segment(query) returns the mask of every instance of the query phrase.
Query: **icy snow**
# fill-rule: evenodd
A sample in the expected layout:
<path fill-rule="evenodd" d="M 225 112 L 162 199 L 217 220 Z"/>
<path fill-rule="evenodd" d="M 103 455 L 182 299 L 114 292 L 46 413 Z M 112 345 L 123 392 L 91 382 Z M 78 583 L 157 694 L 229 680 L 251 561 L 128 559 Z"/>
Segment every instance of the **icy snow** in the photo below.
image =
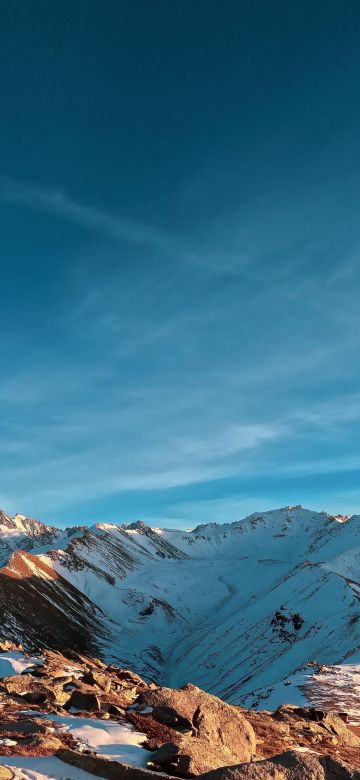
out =
<path fill-rule="evenodd" d="M 123 763 L 141 767 L 146 767 L 146 761 L 149 757 L 149 752 L 140 746 L 146 739 L 146 735 L 136 731 L 128 724 L 107 720 L 90 719 L 79 717 L 58 717 L 50 716 L 50 719 L 59 724 L 60 728 L 67 730 L 80 742 L 83 749 L 90 748 L 95 751 L 98 755 L 116 760 Z"/>
<path fill-rule="evenodd" d="M 78 717 L 64 717 L 52 715 L 43 715 L 44 718 L 55 722 L 60 730 L 68 731 L 78 740 L 80 750 L 91 749 L 99 756 L 130 765 L 146 768 L 146 762 L 150 753 L 141 746 L 147 736 L 136 731 L 129 725 L 125 723 Z M 0 757 L 0 764 L 17 768 L 16 778 L 26 778 L 26 780 L 88 780 L 95 776 L 66 764 L 55 757 L 44 758 Z M 35 713 L 39 718 L 39 712 Z"/>
<path fill-rule="evenodd" d="M 0 757 L 0 765 L 10 767 L 14 772 L 15 780 L 94 780 L 94 775 L 66 764 L 54 756 L 29 758 L 17 756 L 15 757 Z"/>
<path fill-rule="evenodd" d="M 39 665 L 43 663 L 43 659 L 36 657 L 29 657 L 19 651 L 15 651 L 11 652 L 0 653 L 0 678 L 9 676 L 20 675 L 23 671 L 36 665 Z"/>
<path fill-rule="evenodd" d="M 146 762 L 149 757 L 149 752 L 141 746 L 147 738 L 145 734 L 137 731 L 129 724 L 124 721 L 103 720 L 70 715 L 65 717 L 42 713 L 31 710 L 21 710 L 23 715 L 41 717 L 56 723 L 59 730 L 68 731 L 78 740 L 82 749 L 90 748 L 101 756 L 111 758 L 120 762 L 141 767 L 146 767 Z"/>

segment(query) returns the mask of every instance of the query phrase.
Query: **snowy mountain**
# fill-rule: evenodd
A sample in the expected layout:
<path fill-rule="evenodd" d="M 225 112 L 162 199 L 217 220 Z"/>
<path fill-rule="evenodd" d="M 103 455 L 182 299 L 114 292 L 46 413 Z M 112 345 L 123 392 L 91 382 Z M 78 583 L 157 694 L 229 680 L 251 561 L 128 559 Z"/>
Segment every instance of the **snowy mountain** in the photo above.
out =
<path fill-rule="evenodd" d="M 64 536 L 64 532 L 60 531 L 37 520 L 18 514 L 12 517 L 0 510 L 0 565 L 5 565 L 13 551 L 17 549 L 31 550 L 35 547 L 37 548 L 48 545 L 53 545 L 58 540 Z"/>
<path fill-rule="evenodd" d="M 309 662 L 328 665 L 357 664 L 360 659 L 360 517 L 340 518 L 295 507 L 255 514 L 232 524 L 199 526 L 192 531 L 151 528 L 141 522 L 124 526 L 101 523 L 89 528 L 61 531 L 18 516 L 12 520 L 3 514 L 0 529 L 4 565 L 0 573 L 0 613 L 3 635 L 31 647 L 38 643 L 60 649 L 73 646 L 132 669 L 163 684 L 177 686 L 189 681 L 229 701 L 247 706 L 273 706 L 300 696 L 294 682 Z"/>

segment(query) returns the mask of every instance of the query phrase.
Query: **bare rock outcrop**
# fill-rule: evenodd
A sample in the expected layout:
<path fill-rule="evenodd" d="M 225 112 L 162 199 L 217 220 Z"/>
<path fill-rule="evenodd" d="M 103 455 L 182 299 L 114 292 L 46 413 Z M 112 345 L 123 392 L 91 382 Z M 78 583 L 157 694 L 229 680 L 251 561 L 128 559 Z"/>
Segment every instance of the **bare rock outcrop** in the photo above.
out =
<path fill-rule="evenodd" d="M 14 774 L 12 770 L 8 767 L 2 766 L 0 766 L 0 780 L 11 780 L 14 778 Z"/>
<path fill-rule="evenodd" d="M 124 764 L 101 757 L 84 753 L 80 753 L 70 749 L 59 749 L 56 754 L 59 759 L 68 764 L 91 774 L 110 780 L 159 780 L 163 780 L 165 776 L 155 772 L 140 768 Z M 173 780 L 169 776 L 165 780 Z"/>
<path fill-rule="evenodd" d="M 360 780 L 360 772 L 353 769 L 341 761 L 336 760 L 329 756 L 324 757 L 309 753 L 301 753 L 290 751 L 260 762 L 242 764 L 235 766 L 222 767 L 201 776 L 201 780 Z"/>
<path fill-rule="evenodd" d="M 190 684 L 178 689 L 159 687 L 153 683 L 147 683 L 136 674 L 70 650 L 67 656 L 57 651 L 45 651 L 41 658 L 34 658 L 33 665 L 19 675 L 0 679 L 0 729 L 1 751 L 4 764 L 0 780 L 12 780 L 12 770 L 6 767 L 6 756 L 36 757 L 56 755 L 64 761 L 107 780 L 158 780 L 160 771 L 173 778 L 201 777 L 205 780 L 324 780 L 360 780 L 360 735 L 353 726 L 347 724 L 344 713 L 327 712 L 318 708 L 283 705 L 274 712 L 248 710 L 228 704 Z M 69 731 L 58 725 L 75 708 L 82 711 L 77 717 L 104 719 L 113 718 L 128 726 L 130 722 L 144 737 L 143 747 L 148 749 L 147 769 L 129 766 L 96 754 Z"/>
<path fill-rule="evenodd" d="M 146 690 L 141 694 L 139 702 L 140 708 L 144 707 L 152 710 L 151 714 L 154 719 L 173 728 L 174 739 L 152 754 L 147 765 L 184 777 L 198 775 L 217 767 L 242 761 L 250 761 L 256 751 L 255 731 L 238 708 L 228 704 L 192 685 L 188 684 L 179 689 L 161 688 Z"/>
<path fill-rule="evenodd" d="M 323 755 L 329 755 L 337 760 L 341 759 L 360 770 L 360 738 L 356 731 L 345 723 L 342 716 L 336 713 L 330 713 L 319 709 L 298 707 L 293 705 L 283 705 L 273 712 L 249 710 L 243 711 L 246 717 L 252 723 L 257 739 L 257 757 L 262 758 L 267 758 L 295 748 L 301 748 L 313 751 Z"/>

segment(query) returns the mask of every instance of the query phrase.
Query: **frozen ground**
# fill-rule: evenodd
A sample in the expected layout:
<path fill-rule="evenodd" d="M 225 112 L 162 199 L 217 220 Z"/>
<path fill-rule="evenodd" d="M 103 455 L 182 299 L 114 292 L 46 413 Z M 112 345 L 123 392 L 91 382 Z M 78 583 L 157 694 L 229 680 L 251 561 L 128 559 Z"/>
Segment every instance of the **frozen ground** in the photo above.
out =
<path fill-rule="evenodd" d="M 63 717 L 51 715 L 43 715 L 46 719 L 54 721 L 60 731 L 64 730 L 70 732 L 78 741 L 80 750 L 91 748 L 97 755 L 133 766 L 146 767 L 146 761 L 150 753 L 141 747 L 141 743 L 146 739 L 145 735 L 136 731 L 126 723 L 121 723 L 109 720 L 99 720 L 79 717 L 75 716 Z M 0 756 L 0 765 L 9 766 L 16 769 L 16 780 L 23 778 L 27 780 L 88 780 L 94 776 L 66 764 L 55 757 L 46 757 L 27 758 L 15 756 L 10 758 Z"/>
<path fill-rule="evenodd" d="M 28 758 L 24 757 L 0 758 L 0 765 L 10 767 L 14 772 L 15 780 L 94 780 L 94 775 L 71 766 L 52 756 L 53 757 L 44 757 Z"/>
<path fill-rule="evenodd" d="M 0 653 L 0 678 L 10 676 L 18 675 L 28 668 L 41 664 L 42 662 L 41 658 L 37 657 L 30 657 L 19 651 L 12 652 Z"/>

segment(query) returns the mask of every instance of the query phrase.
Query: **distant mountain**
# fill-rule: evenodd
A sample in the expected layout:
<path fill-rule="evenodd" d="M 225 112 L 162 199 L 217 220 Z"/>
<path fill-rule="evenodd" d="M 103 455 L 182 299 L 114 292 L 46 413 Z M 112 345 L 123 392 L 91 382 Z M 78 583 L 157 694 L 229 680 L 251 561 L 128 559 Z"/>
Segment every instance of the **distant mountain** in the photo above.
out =
<path fill-rule="evenodd" d="M 19 549 L 32 550 L 35 546 L 38 547 L 48 545 L 53 545 L 58 538 L 59 540 L 64 533 L 53 527 L 48 526 L 37 520 L 18 514 L 12 517 L 0 510 L 0 565 L 6 564 L 10 556 L 14 550 Z"/>
<path fill-rule="evenodd" d="M 92 527 L 60 530 L 18 515 L 13 519 L 1 513 L 0 538 L 3 567 L 0 572 L 0 616 L 3 635 L 31 647 L 40 644 L 60 649 L 73 646 L 136 670 L 139 674 L 170 686 L 191 682 L 231 702 L 252 706 L 277 706 L 286 687 L 285 701 L 291 701 L 295 675 L 310 662 L 329 665 L 360 661 L 360 517 L 335 517 L 294 506 L 252 515 L 235 523 L 200 525 L 192 531 L 152 528 L 140 522 L 122 526 L 101 523 Z"/>

